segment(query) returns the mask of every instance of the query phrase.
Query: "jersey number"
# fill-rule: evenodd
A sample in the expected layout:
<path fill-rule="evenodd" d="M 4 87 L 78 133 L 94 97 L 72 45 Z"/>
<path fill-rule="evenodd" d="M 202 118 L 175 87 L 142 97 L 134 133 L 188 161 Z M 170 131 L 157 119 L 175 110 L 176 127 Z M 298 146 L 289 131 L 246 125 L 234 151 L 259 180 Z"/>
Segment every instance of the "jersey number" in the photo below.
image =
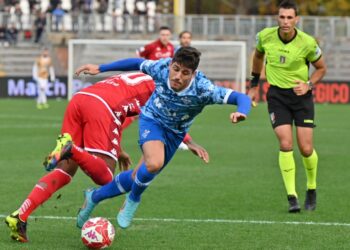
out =
<path fill-rule="evenodd" d="M 120 76 L 123 81 L 128 85 L 133 86 L 139 84 L 144 81 L 150 81 L 154 80 L 148 75 L 147 75 L 140 73 L 126 73 L 128 74 L 123 74 Z"/>

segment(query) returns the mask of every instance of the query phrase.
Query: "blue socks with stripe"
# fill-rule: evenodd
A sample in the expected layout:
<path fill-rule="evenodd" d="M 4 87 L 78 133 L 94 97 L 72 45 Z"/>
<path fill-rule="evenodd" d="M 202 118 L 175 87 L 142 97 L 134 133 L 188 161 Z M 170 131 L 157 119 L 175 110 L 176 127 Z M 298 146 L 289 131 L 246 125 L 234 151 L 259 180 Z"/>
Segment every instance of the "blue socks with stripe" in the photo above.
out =
<path fill-rule="evenodd" d="M 141 195 L 151 182 L 157 174 L 158 173 L 150 173 L 147 169 L 145 163 L 143 162 L 141 166 L 138 170 L 136 174 L 135 179 L 132 185 L 130 194 L 129 195 L 129 199 L 130 199 L 135 202 L 140 202 L 141 196 Z"/>
<path fill-rule="evenodd" d="M 133 183 L 132 174 L 133 170 L 129 170 L 127 171 L 121 172 L 121 173 L 114 177 L 113 181 L 103 186 L 102 186 L 94 191 L 91 198 L 94 203 L 96 204 L 103 200 L 123 194 L 130 191 Z"/>

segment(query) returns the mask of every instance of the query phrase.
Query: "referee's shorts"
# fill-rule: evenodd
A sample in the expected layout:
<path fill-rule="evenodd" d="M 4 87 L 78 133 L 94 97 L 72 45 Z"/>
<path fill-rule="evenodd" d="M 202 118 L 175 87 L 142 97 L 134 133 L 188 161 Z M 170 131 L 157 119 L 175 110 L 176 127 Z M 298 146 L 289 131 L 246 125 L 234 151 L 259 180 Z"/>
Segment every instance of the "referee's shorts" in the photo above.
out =
<path fill-rule="evenodd" d="M 288 89 L 283 89 L 276 86 L 271 85 L 267 93 L 268 110 L 272 127 L 275 128 L 278 126 L 288 124 L 292 125 L 294 120 L 295 126 L 302 127 L 315 127 L 314 120 L 314 105 L 312 91 L 308 91 L 305 95 L 297 96 L 294 92 L 292 88 Z"/>

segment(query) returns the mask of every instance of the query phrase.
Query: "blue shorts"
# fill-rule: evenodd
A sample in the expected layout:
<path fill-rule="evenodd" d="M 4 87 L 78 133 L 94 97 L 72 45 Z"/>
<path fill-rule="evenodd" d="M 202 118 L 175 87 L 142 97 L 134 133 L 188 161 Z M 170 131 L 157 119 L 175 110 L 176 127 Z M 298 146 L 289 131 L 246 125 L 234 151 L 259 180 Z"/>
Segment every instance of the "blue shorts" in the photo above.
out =
<path fill-rule="evenodd" d="M 165 127 L 159 122 L 151 118 L 149 118 L 141 114 L 139 117 L 139 144 L 142 151 L 142 146 L 145 142 L 150 141 L 157 140 L 162 142 L 165 146 L 165 156 L 163 168 L 166 166 L 173 156 L 187 133 L 176 133 L 169 129 Z"/>

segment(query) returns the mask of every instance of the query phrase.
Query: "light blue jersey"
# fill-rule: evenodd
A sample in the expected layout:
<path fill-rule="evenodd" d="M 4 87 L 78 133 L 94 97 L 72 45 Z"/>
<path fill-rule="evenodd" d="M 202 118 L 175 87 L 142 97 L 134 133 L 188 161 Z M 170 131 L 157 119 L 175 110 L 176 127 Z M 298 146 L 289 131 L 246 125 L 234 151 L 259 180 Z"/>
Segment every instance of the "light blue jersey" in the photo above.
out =
<path fill-rule="evenodd" d="M 208 80 L 202 72 L 197 71 L 195 77 L 187 88 L 179 92 L 176 92 L 171 89 L 169 79 L 169 66 L 171 62 L 172 58 L 167 58 L 156 61 L 146 60 L 141 64 L 140 69 L 143 72 L 151 76 L 155 82 L 156 87 L 155 90 L 146 104 L 142 109 L 142 113 L 148 117 L 157 120 L 166 127 L 177 133 L 187 132 L 193 121 L 194 117 L 200 113 L 206 105 L 215 104 L 222 104 L 226 103 L 228 98 L 232 91 L 232 90 L 214 85 L 210 80 Z"/>

